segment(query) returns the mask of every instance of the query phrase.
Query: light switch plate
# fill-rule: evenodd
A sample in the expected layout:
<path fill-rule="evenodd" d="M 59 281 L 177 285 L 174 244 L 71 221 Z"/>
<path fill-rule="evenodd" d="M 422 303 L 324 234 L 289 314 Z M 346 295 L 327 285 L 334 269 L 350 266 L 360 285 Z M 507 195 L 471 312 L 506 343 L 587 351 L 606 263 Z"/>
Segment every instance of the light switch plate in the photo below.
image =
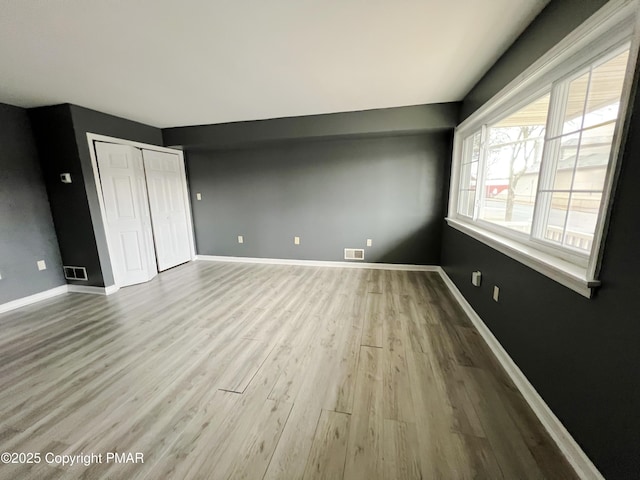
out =
<path fill-rule="evenodd" d="M 498 286 L 494 286 L 493 293 L 493 300 L 496 302 L 500 301 L 499 300 L 499 296 L 500 290 Z"/>
<path fill-rule="evenodd" d="M 244 243 L 244 239 L 242 235 L 238 235 L 238 242 L 239 244 L 243 244 Z"/>
<path fill-rule="evenodd" d="M 196 198 L 197 200 L 201 200 L 202 198 L 201 193 L 196 193 Z"/>
<path fill-rule="evenodd" d="M 300 237 L 296 236 L 294 238 L 294 243 L 295 245 L 299 245 L 300 243 Z"/>
<path fill-rule="evenodd" d="M 45 260 L 39 260 L 38 262 L 37 260 L 37 264 L 38 270 L 40 270 L 41 271 L 46 269 L 46 265 Z"/>

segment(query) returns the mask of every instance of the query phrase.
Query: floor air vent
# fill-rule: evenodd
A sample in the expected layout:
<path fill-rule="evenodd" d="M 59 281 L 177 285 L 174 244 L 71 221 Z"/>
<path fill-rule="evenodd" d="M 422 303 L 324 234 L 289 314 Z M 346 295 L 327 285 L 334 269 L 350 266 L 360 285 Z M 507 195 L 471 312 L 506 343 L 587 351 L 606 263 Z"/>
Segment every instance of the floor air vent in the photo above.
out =
<path fill-rule="evenodd" d="M 65 278 L 69 280 L 81 280 L 86 281 L 88 279 L 85 267 L 63 266 Z"/>
<path fill-rule="evenodd" d="M 344 259 L 347 260 L 364 260 L 364 249 L 359 249 L 345 248 L 344 251 Z"/>

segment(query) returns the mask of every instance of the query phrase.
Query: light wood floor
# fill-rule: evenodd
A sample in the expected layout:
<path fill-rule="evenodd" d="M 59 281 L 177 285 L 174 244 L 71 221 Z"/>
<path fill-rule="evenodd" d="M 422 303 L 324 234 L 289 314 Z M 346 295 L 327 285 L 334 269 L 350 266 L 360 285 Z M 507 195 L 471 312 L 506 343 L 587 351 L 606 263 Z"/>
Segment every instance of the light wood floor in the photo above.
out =
<path fill-rule="evenodd" d="M 503 479 L 576 478 L 571 471 L 436 273 L 196 262 L 165 272 L 147 284 L 126 288 L 109 297 L 69 294 L 0 316 L 0 451 L 66 454 L 120 452 L 144 453 L 144 464 L 95 464 L 90 466 L 0 465 L 0 478 L 245 479 Z"/>

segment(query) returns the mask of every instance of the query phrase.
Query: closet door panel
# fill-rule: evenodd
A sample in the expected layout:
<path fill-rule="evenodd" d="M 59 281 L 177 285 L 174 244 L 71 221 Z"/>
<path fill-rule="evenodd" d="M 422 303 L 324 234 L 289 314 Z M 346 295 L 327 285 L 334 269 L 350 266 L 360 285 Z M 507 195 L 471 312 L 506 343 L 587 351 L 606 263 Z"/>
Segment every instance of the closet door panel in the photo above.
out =
<path fill-rule="evenodd" d="M 184 167 L 181 157 L 177 154 L 147 150 L 143 150 L 143 155 L 155 244 L 158 269 L 162 271 L 191 260 L 191 250 L 188 219 L 183 172 Z"/>
<path fill-rule="evenodd" d="M 142 156 L 140 150 L 129 146 L 100 142 L 95 142 L 95 148 L 106 215 L 107 231 L 110 248 L 110 258 L 116 282 L 120 286 L 124 286 L 146 282 L 157 274 L 149 208 Z"/>

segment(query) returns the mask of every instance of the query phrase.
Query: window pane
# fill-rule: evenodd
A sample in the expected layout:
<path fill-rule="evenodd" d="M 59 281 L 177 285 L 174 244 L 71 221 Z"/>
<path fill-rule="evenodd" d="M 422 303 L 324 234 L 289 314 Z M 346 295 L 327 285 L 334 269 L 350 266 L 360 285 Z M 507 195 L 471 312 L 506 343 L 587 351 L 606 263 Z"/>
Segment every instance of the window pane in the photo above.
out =
<path fill-rule="evenodd" d="M 462 165 L 460 188 L 465 189 L 475 188 L 477 180 L 478 166 L 478 162 L 473 162 L 471 163 L 467 163 Z"/>
<path fill-rule="evenodd" d="M 476 191 L 474 190 L 460 190 L 458 200 L 458 213 L 465 216 L 469 217 L 473 217 L 474 211 Z"/>
<path fill-rule="evenodd" d="M 541 192 L 540 196 L 543 201 L 548 201 L 550 205 L 549 212 L 544 225 L 543 238 L 551 243 L 568 247 L 575 250 L 588 253 L 591 249 L 602 198 L 602 192 Z"/>
<path fill-rule="evenodd" d="M 629 53 L 628 50 L 592 70 L 587 105 L 584 123 L 584 128 L 617 119 L 619 110 L 621 96 L 626 70 Z"/>
<path fill-rule="evenodd" d="M 602 198 L 602 194 L 598 192 L 587 193 L 583 192 L 574 192 L 571 196 L 568 213 L 566 230 L 564 240 L 564 245 L 568 246 L 581 251 L 590 252 L 592 244 Z"/>
<path fill-rule="evenodd" d="M 582 122 L 590 75 L 590 71 L 572 81 L 569 85 L 569 89 L 564 117 L 562 134 L 578 131 L 582 128 Z"/>
<path fill-rule="evenodd" d="M 479 160 L 480 153 L 481 139 L 481 132 L 478 132 L 472 136 L 469 141 L 470 143 L 469 147 L 470 155 L 466 161 L 475 162 Z"/>
<path fill-rule="evenodd" d="M 480 156 L 481 138 L 481 132 L 478 132 L 472 135 L 471 135 L 464 140 L 463 147 L 464 150 L 463 153 L 462 163 L 478 162 Z"/>
<path fill-rule="evenodd" d="M 628 49 L 608 60 L 593 63 L 588 72 L 569 82 L 566 108 L 564 114 L 563 135 L 548 141 L 545 145 L 545 161 L 549 161 L 554 168 L 552 180 L 541 189 L 539 208 L 542 224 L 540 230 L 541 238 L 574 251 L 589 253 L 591 249 L 611 153 L 629 52 Z M 555 88 L 562 93 L 564 85 L 560 82 Z"/>
<path fill-rule="evenodd" d="M 604 184 L 612 146 L 615 122 L 607 125 L 593 129 L 585 130 L 582 134 L 573 188 L 575 190 L 603 190 Z"/>
<path fill-rule="evenodd" d="M 473 161 L 475 162 L 463 164 L 461 168 L 460 183 L 460 190 L 458 202 L 458 213 L 466 216 L 473 217 L 475 202 L 475 194 L 478 170 L 478 161 Z"/>
<path fill-rule="evenodd" d="M 567 215 L 570 194 L 565 192 L 546 192 L 540 194 L 543 199 L 550 202 L 550 206 L 544 229 L 543 238 L 559 245 L 563 243 L 564 227 Z"/>
<path fill-rule="evenodd" d="M 476 190 L 476 185 L 478 177 L 478 167 L 480 155 L 481 139 L 481 133 L 480 131 L 464 139 L 464 144 L 463 161 L 461 166 L 458 202 L 457 210 L 459 214 L 469 217 L 474 217 Z"/>
<path fill-rule="evenodd" d="M 485 179 L 480 218 L 518 231 L 529 233 L 531 229 L 544 135 L 549 104 L 549 93 L 497 123 L 489 127 Z"/>
<path fill-rule="evenodd" d="M 550 141 L 548 144 L 547 149 L 555 148 L 559 149 L 557 153 L 558 157 L 553 187 L 554 190 L 567 190 L 571 189 L 573 176 L 573 172 L 575 167 L 578 148 L 580 138 L 580 134 L 572 134 Z"/>

